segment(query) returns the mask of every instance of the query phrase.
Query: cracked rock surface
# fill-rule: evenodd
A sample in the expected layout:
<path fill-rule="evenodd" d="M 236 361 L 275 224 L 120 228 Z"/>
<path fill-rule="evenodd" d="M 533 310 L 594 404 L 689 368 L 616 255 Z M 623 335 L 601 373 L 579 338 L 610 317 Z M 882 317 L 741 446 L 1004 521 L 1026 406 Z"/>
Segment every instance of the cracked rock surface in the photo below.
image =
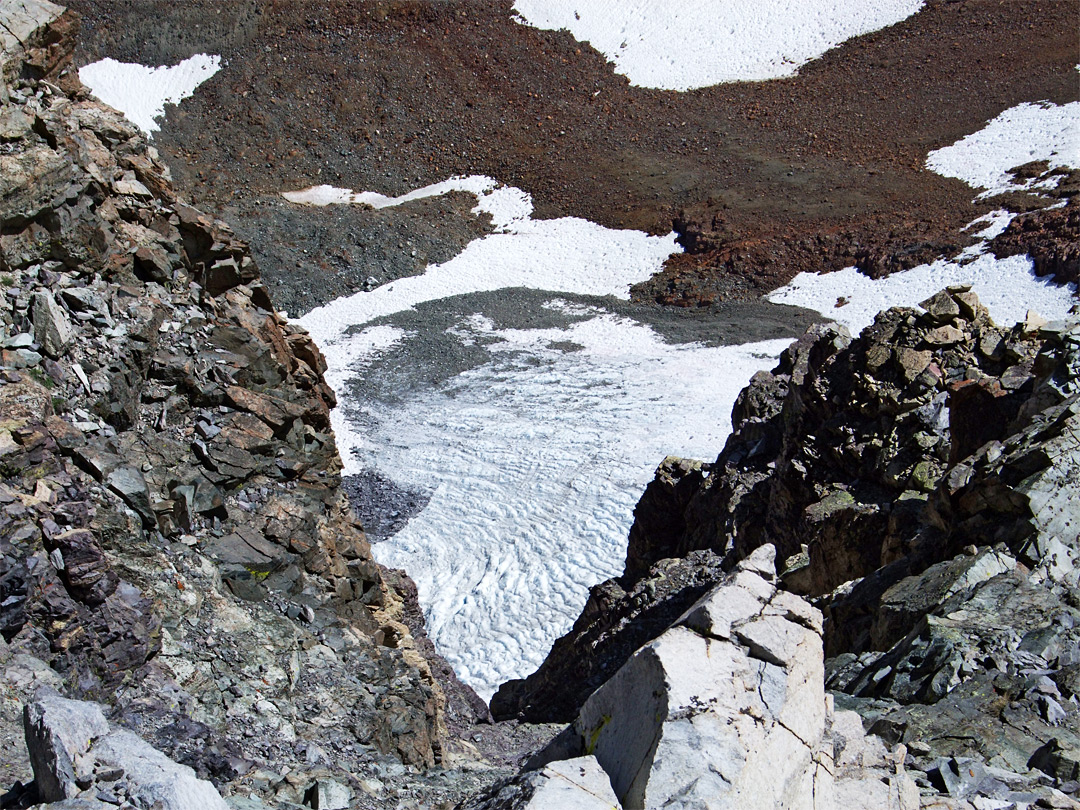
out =
<path fill-rule="evenodd" d="M 733 407 L 734 432 L 714 464 L 667 458 L 639 503 L 623 576 L 594 586 L 584 612 L 534 675 L 504 685 L 491 704 L 496 716 L 573 721 L 614 684 L 624 683 L 623 667 L 642 667 L 684 612 L 683 627 L 703 628 L 745 646 L 749 654 L 774 667 L 785 662 L 786 637 L 773 620 L 742 629 L 756 603 L 744 590 L 699 602 L 712 587 L 725 592 L 730 571 L 768 545 L 776 548 L 781 592 L 821 610 L 825 683 L 838 707 L 861 715 L 864 727 L 890 746 L 903 745 L 906 771 L 930 806 L 1071 805 L 1080 791 L 1076 768 L 1080 709 L 1075 674 L 1080 649 L 1080 592 L 1076 581 L 1080 551 L 1080 514 L 1073 491 L 1080 462 L 1080 321 L 1077 314 L 1051 324 L 1034 316 L 1010 328 L 996 325 L 968 288 L 942 290 L 915 309 L 889 309 L 855 339 L 835 325 L 814 326 L 785 352 L 775 370 L 757 374 Z"/>
<path fill-rule="evenodd" d="M 67 698 L 96 701 L 116 740 L 96 752 L 148 745 L 245 808 L 347 795 L 355 807 L 416 806 L 452 802 L 506 774 L 518 751 L 548 733 L 486 727 L 497 740 L 479 751 L 472 728 L 487 713 L 467 688 L 446 678 L 443 663 L 409 631 L 408 588 L 383 577 L 340 484 L 341 465 L 328 417 L 335 397 L 323 378 L 326 362 L 308 335 L 278 314 L 247 245 L 225 224 L 182 201 L 156 151 L 128 120 L 89 96 L 69 62 L 78 25 L 74 15 L 44 0 L 0 3 L 3 114 L 0 130 L 0 694 L 0 774 L 7 807 L 38 801 L 143 803 L 136 783 L 122 796 L 101 780 L 60 795 L 32 777 L 22 741 L 22 709 L 45 686 Z"/>

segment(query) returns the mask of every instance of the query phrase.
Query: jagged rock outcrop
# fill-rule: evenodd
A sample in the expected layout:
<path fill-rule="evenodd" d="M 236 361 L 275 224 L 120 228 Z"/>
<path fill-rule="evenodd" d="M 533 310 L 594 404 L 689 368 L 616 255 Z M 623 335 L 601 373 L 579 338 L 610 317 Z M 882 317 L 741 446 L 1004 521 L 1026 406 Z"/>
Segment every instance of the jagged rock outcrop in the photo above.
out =
<path fill-rule="evenodd" d="M 159 807 L 163 810 L 225 810 L 229 807 L 211 784 L 196 777 L 192 769 L 172 761 L 130 731 L 112 728 L 105 717 L 102 706 L 89 702 L 69 700 L 53 695 L 42 695 L 24 709 L 25 734 L 40 800 L 51 803 L 69 800 L 81 800 L 105 806 L 120 804 L 142 807 Z"/>
<path fill-rule="evenodd" d="M 977 795 L 997 801 L 1029 791 L 1052 803 L 1078 792 L 1075 771 L 1080 700 L 1071 676 L 1080 652 L 1080 591 L 1076 588 L 1080 555 L 1080 511 L 1071 491 L 1080 469 L 1080 317 L 1049 324 L 1034 315 L 1011 329 L 998 327 L 967 288 L 943 290 L 916 309 L 889 309 L 855 340 L 835 325 L 816 326 L 784 353 L 776 370 L 757 374 L 734 406 L 732 437 L 711 466 L 666 459 L 639 505 L 623 577 L 595 586 L 581 618 L 532 677 L 504 685 L 491 704 L 496 715 L 570 721 L 631 657 L 632 650 L 658 637 L 656 617 L 681 613 L 737 563 L 767 543 L 776 545 L 784 589 L 807 598 L 822 611 L 827 684 L 844 708 L 860 711 L 868 726 L 891 743 L 907 745 L 907 766 L 924 791 L 961 803 Z M 984 785 L 956 777 L 971 762 L 994 772 Z M 699 572 L 693 588 L 678 586 L 685 578 L 687 571 Z"/>
<path fill-rule="evenodd" d="M 571 725 L 532 762 L 536 766 L 580 756 L 591 757 L 605 771 L 622 808 L 806 808 L 810 810 L 856 807 L 873 807 L 915 810 L 919 805 L 918 787 L 904 771 L 904 748 L 889 752 L 879 739 L 866 737 L 856 714 L 834 712 L 823 685 L 821 614 L 801 598 L 776 587 L 772 546 L 757 549 L 660 636 L 637 651 L 616 673 L 587 699 Z M 492 806 L 481 802 L 467 808 Z"/>
<path fill-rule="evenodd" d="M 1068 199 L 1064 207 L 1045 209 L 1019 215 L 1009 224 L 1005 231 L 993 240 L 992 247 L 996 255 L 1003 258 L 1011 255 L 1026 254 L 1032 259 L 1036 273 L 1041 276 L 1050 276 L 1058 283 L 1080 283 L 1080 198 L 1073 196 Z"/>
<path fill-rule="evenodd" d="M 308 786 L 302 775 L 330 764 L 357 772 L 359 760 L 420 768 L 440 763 L 446 748 L 443 693 L 403 621 L 402 599 L 385 583 L 339 485 L 340 464 L 328 416 L 335 396 L 324 381 L 325 361 L 307 334 L 277 314 L 247 248 L 225 224 L 179 201 L 153 146 L 125 118 L 91 98 L 69 63 L 78 20 L 45 0 L 22 0 L 0 6 L 4 106 L 0 115 L 0 540 L 0 626 L 8 659 L 45 661 L 61 678 L 62 692 L 109 703 L 109 722 L 134 730 L 179 761 L 223 785 L 244 778 L 262 794 L 299 802 Z"/>

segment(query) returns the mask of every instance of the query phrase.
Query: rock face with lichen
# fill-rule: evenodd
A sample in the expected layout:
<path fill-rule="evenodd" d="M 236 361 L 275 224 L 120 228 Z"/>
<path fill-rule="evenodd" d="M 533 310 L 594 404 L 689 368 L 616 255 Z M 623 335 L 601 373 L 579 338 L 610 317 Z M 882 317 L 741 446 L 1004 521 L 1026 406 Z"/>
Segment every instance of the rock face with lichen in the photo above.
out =
<path fill-rule="evenodd" d="M 248 776 L 268 794 L 299 801 L 306 785 L 258 775 L 291 763 L 309 769 L 369 756 L 421 769 L 441 762 L 446 740 L 443 693 L 402 621 L 402 600 L 387 587 L 339 485 L 340 463 L 328 416 L 335 397 L 324 380 L 325 361 L 307 334 L 277 315 L 247 247 L 224 224 L 178 200 L 156 151 L 125 118 L 90 97 L 69 62 L 77 20 L 45 0 L 23 0 L 0 7 L 3 82 L 0 86 L 0 347 L 0 614 L 6 682 L 26 697 L 42 683 L 76 697 L 105 701 L 111 718 L 222 785 Z"/>
<path fill-rule="evenodd" d="M 1010 329 L 995 324 L 969 288 L 943 290 L 914 309 L 889 309 L 855 339 L 834 324 L 815 327 L 785 352 L 776 370 L 758 373 L 734 405 L 732 436 L 711 466 L 668 458 L 638 505 L 623 576 L 594 587 L 581 617 L 535 674 L 503 686 L 491 704 L 495 715 L 572 722 L 645 650 L 737 563 L 767 544 L 776 547 L 781 586 L 822 610 L 826 684 L 839 706 L 860 712 L 866 726 L 890 744 L 905 744 L 908 769 L 927 794 L 946 793 L 958 802 L 977 796 L 1007 800 L 1029 790 L 1047 796 L 1077 792 L 1080 708 L 1075 673 L 1080 660 L 1080 509 L 1072 491 L 1080 475 L 1080 316 L 1049 324 L 1035 315 Z"/>

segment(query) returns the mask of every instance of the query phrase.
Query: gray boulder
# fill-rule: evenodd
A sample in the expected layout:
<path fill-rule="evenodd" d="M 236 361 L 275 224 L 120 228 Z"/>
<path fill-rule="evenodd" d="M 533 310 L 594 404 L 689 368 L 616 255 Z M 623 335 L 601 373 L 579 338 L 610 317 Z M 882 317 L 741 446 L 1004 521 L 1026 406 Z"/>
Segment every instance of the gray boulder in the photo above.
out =
<path fill-rule="evenodd" d="M 75 782 L 82 775 L 77 764 L 95 741 L 109 733 L 110 727 L 99 705 L 92 703 L 63 699 L 57 696 L 44 696 L 24 708 L 24 725 L 26 742 L 40 796 L 46 801 L 53 802 L 77 796 L 80 790 Z"/>
<path fill-rule="evenodd" d="M 772 808 L 819 810 L 855 806 L 918 810 L 919 789 L 903 769 L 904 749 L 890 753 L 880 739 L 867 737 L 855 713 L 836 713 L 824 692 L 821 613 L 799 597 L 775 587 L 774 547 L 767 545 L 757 549 L 671 628 L 636 652 L 583 706 L 575 721 L 531 764 L 567 768 L 584 754 L 605 771 L 621 807 L 679 809 Z M 504 805 L 510 807 L 548 807 L 525 803 Z M 589 806 L 568 801 L 550 806 Z"/>
<path fill-rule="evenodd" d="M 496 786 L 484 796 L 458 806 L 460 810 L 568 810 L 620 810 L 621 806 L 612 789 L 608 775 L 593 756 L 587 755 L 566 760 L 553 762 L 539 770 L 523 772 L 513 779 Z"/>
<path fill-rule="evenodd" d="M 155 807 L 161 810 L 227 810 L 228 806 L 211 783 L 198 779 L 191 768 L 174 762 L 130 731 L 111 728 L 99 704 L 66 699 L 55 695 L 42 695 L 24 708 L 25 735 L 36 782 L 42 798 L 49 802 L 86 799 L 92 807 L 102 797 L 124 806 Z"/>
<path fill-rule="evenodd" d="M 51 292 L 44 290 L 34 294 L 33 299 L 32 312 L 35 340 L 46 354 L 56 359 L 65 353 L 75 336 L 75 332 L 65 311 L 56 301 Z"/>

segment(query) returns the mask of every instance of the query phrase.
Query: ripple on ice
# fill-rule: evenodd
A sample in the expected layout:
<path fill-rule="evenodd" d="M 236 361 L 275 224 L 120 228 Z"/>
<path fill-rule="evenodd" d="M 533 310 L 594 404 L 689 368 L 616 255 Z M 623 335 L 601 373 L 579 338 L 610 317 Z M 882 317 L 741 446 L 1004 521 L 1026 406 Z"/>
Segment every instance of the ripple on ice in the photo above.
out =
<path fill-rule="evenodd" d="M 601 311 L 565 328 L 496 330 L 483 318 L 465 318 L 454 331 L 487 340 L 492 360 L 380 416 L 378 425 L 363 435 L 352 463 L 369 466 L 398 483 L 431 492 L 431 501 L 402 531 L 373 549 L 381 564 L 405 568 L 417 583 L 431 638 L 462 678 L 487 699 L 505 679 L 525 676 L 541 663 L 553 641 L 572 626 L 592 585 L 621 571 L 633 508 L 657 463 L 668 453 L 715 458 L 730 430 L 729 416 L 735 397 L 755 371 L 772 366 L 788 339 L 731 347 L 665 343 L 650 327 Z"/>

